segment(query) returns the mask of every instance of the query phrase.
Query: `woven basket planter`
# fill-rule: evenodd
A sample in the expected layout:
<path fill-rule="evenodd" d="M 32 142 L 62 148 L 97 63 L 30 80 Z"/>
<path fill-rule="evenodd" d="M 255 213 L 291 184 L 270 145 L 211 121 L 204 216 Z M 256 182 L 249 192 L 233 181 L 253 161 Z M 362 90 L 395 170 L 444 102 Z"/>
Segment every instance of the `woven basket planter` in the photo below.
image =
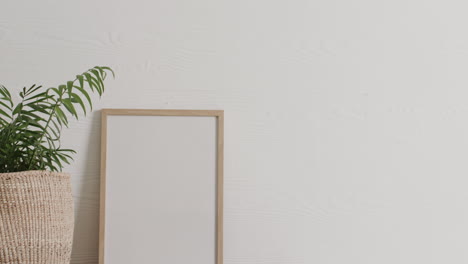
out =
<path fill-rule="evenodd" d="M 44 171 L 27 171 L 14 173 L 0 173 L 0 264 L 69 264 L 71 254 L 74 222 L 73 205 L 69 174 Z"/>

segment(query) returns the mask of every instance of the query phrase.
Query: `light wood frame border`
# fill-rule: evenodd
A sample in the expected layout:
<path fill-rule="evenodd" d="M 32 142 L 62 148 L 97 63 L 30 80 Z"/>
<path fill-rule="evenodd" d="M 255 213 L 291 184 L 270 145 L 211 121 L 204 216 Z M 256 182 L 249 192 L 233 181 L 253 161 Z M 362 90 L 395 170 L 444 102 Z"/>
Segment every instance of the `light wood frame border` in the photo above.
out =
<path fill-rule="evenodd" d="M 105 210 L 106 188 L 106 169 L 107 147 L 107 117 L 112 115 L 125 116 L 209 116 L 217 118 L 217 174 L 216 207 L 216 247 L 215 251 L 216 255 L 216 264 L 223 264 L 223 189 L 224 179 L 223 175 L 224 169 L 224 110 L 174 110 L 140 109 L 102 109 L 101 114 L 101 148 L 100 191 L 100 211 L 99 234 L 99 264 L 104 264 L 105 226 Z"/>

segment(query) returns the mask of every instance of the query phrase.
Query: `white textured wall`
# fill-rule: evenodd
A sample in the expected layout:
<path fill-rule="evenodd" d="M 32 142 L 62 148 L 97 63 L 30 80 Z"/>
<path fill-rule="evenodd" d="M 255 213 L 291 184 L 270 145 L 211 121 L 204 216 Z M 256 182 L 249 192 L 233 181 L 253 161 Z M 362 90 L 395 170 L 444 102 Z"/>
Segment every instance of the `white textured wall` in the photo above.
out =
<path fill-rule="evenodd" d="M 468 22 L 466 1 L 406 0 L 292 0 L 286 1 L 264 0 L 171 0 L 121 0 L 39 1 L 3 0 L 0 4 L 0 82 L 13 89 L 36 82 L 49 86 L 74 78 L 74 74 L 94 65 L 109 65 L 115 68 L 118 78 L 108 82 L 108 91 L 96 110 L 101 107 L 226 109 L 225 264 L 323 264 L 468 263 L 468 225 Z M 63 135 L 63 145 L 79 151 L 74 165 L 66 169 L 73 174 L 77 214 L 76 236 L 73 257 L 73 264 L 93 263 L 97 262 L 99 141 L 100 122 L 96 111 L 90 118 L 76 123 Z M 130 181 L 137 180 L 136 175 L 128 175 Z"/>

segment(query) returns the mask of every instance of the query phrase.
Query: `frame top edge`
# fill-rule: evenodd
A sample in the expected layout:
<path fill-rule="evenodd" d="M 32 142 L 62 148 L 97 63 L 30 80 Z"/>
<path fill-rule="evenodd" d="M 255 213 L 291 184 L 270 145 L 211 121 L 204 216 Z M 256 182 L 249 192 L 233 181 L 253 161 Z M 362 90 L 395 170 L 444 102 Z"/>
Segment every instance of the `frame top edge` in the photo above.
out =
<path fill-rule="evenodd" d="M 200 110 L 178 109 L 135 109 L 113 108 L 102 108 L 101 111 L 102 115 L 106 116 L 109 115 L 124 115 L 133 116 L 131 115 L 140 116 L 215 116 L 219 117 L 224 115 L 224 110 Z"/>

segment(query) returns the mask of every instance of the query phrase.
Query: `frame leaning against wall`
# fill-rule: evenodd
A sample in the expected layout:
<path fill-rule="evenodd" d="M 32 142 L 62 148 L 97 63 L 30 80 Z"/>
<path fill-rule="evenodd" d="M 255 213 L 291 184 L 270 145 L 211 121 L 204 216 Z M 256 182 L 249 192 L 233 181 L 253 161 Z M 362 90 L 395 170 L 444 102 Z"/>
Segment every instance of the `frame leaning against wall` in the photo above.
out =
<path fill-rule="evenodd" d="M 106 210 L 106 176 L 107 140 L 108 128 L 107 123 L 109 116 L 172 116 L 195 117 L 212 117 L 216 118 L 216 127 L 217 131 L 216 136 L 216 195 L 215 221 L 216 225 L 215 230 L 215 258 L 216 264 L 223 264 L 223 187 L 224 155 L 224 110 L 167 110 L 145 109 L 103 109 L 101 113 L 102 122 L 101 133 L 101 153 L 100 186 L 100 211 L 99 234 L 99 264 L 105 264 L 105 240 Z"/>

